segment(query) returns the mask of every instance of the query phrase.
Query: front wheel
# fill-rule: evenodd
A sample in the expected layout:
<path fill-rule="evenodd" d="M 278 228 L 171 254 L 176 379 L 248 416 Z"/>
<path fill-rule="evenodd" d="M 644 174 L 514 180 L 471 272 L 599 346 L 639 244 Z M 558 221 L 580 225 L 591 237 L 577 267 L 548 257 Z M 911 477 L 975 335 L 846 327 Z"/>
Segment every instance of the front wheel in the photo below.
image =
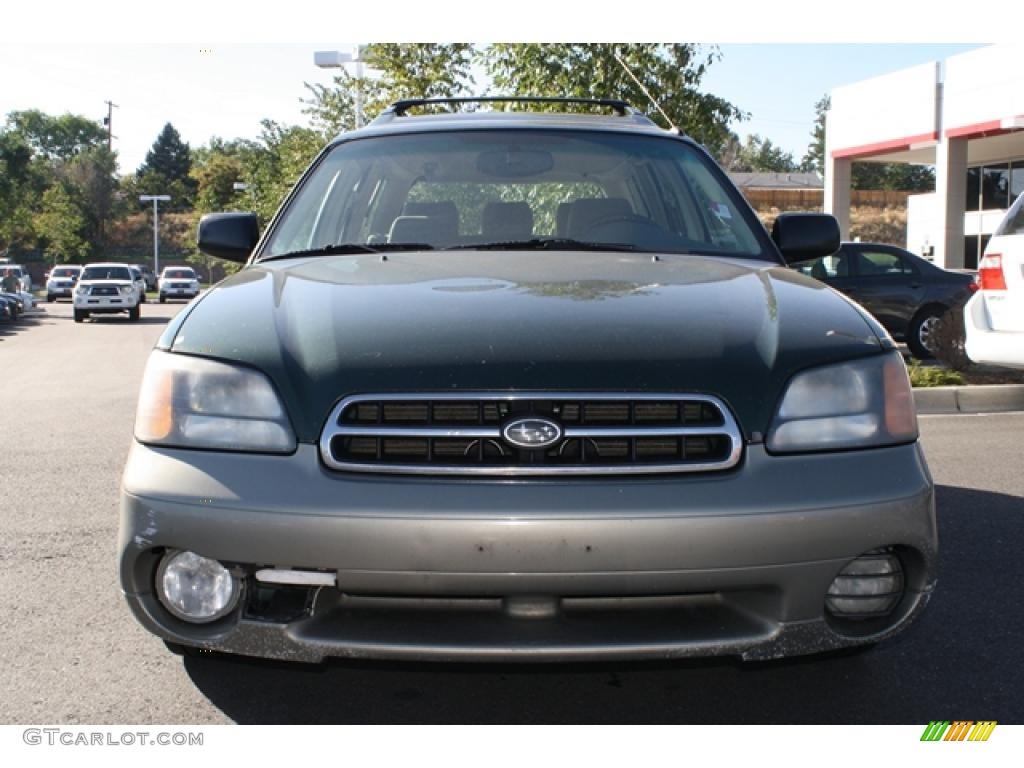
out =
<path fill-rule="evenodd" d="M 47 301 L 48 303 L 52 303 L 55 299 L 54 295 L 49 293 L 47 295 Z"/>
<path fill-rule="evenodd" d="M 129 310 L 129 320 L 134 322 L 140 320 L 140 309 L 138 305 L 137 305 Z"/>
<path fill-rule="evenodd" d="M 166 302 L 166 297 L 162 294 L 160 294 L 159 298 L 159 302 L 162 304 Z"/>
<path fill-rule="evenodd" d="M 75 309 L 74 312 L 74 322 L 78 323 L 82 322 L 89 317 L 89 313 L 86 311 Z"/>
<path fill-rule="evenodd" d="M 907 338 L 907 345 L 914 357 L 925 360 L 933 358 L 937 348 L 938 336 L 942 323 L 942 318 L 946 310 L 942 308 L 930 308 L 919 313 L 912 322 Z"/>

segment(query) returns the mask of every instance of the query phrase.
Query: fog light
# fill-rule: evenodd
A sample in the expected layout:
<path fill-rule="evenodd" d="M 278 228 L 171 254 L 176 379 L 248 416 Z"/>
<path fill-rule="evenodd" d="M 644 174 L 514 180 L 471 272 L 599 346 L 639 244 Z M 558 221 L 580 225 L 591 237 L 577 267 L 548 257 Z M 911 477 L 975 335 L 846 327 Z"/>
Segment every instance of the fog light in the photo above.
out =
<path fill-rule="evenodd" d="M 239 594 L 239 586 L 232 574 L 219 562 L 188 551 L 179 551 L 165 556 L 158 569 L 156 579 L 158 597 L 167 609 L 178 618 L 194 623 L 208 623 L 225 616 L 236 606 Z"/>
<path fill-rule="evenodd" d="M 902 598 L 904 587 L 904 575 L 899 559 L 890 549 L 880 549 L 866 553 L 847 564 L 832 582 L 826 596 L 826 607 L 833 616 L 847 618 L 871 618 L 885 616 L 893 610 Z"/>

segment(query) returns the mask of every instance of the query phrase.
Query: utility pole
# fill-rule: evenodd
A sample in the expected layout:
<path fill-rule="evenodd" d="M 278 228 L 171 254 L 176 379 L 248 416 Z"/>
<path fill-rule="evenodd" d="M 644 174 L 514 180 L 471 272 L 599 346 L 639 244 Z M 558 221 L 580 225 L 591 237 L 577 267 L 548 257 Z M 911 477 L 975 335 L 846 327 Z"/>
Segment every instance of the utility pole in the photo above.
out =
<path fill-rule="evenodd" d="M 114 137 L 112 133 L 112 109 L 120 107 L 109 100 L 103 102 L 106 103 L 108 107 L 108 114 L 106 118 L 104 118 L 103 122 L 107 129 L 107 135 L 108 151 L 112 151 L 112 140 Z"/>

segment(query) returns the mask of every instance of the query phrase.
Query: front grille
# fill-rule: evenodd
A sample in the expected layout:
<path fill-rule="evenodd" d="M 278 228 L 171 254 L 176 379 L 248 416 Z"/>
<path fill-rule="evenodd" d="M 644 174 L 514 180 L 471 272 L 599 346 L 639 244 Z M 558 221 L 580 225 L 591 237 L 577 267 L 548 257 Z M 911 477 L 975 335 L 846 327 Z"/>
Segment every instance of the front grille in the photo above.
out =
<path fill-rule="evenodd" d="M 91 288 L 90 295 L 97 296 L 119 296 L 120 292 L 118 286 L 108 285 L 96 285 Z"/>
<path fill-rule="evenodd" d="M 707 395 L 560 393 L 539 393 L 479 393 L 396 395 L 359 395 L 346 398 L 334 409 L 320 440 L 321 455 L 327 466 L 335 470 L 365 472 L 515 476 L 571 474 L 645 474 L 723 470 L 737 465 L 743 447 L 738 426 L 727 408 L 716 398 Z M 554 426 L 557 435 L 542 447 L 526 446 L 505 432 L 524 422 L 533 423 L 537 420 Z"/>

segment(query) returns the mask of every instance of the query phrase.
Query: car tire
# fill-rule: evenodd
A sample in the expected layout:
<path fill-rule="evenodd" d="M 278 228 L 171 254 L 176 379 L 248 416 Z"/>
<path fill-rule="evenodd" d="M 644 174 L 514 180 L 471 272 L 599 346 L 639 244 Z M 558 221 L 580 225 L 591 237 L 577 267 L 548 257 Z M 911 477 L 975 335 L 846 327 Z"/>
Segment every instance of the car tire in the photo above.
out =
<path fill-rule="evenodd" d="M 79 324 L 89 317 L 89 313 L 86 311 L 75 309 L 74 312 L 74 321 Z"/>
<path fill-rule="evenodd" d="M 162 304 L 166 302 L 166 297 L 162 294 L 160 294 L 159 298 L 159 302 Z"/>
<path fill-rule="evenodd" d="M 129 310 L 129 320 L 136 323 L 140 318 L 140 307 L 137 305 Z"/>
<path fill-rule="evenodd" d="M 936 347 L 938 333 L 942 324 L 942 318 L 947 310 L 941 307 L 930 307 L 919 312 L 912 321 L 907 336 L 907 346 L 914 357 L 924 360 L 933 359 Z"/>
<path fill-rule="evenodd" d="M 48 293 L 47 296 L 47 302 L 52 304 L 55 300 L 55 296 L 52 294 Z"/>

